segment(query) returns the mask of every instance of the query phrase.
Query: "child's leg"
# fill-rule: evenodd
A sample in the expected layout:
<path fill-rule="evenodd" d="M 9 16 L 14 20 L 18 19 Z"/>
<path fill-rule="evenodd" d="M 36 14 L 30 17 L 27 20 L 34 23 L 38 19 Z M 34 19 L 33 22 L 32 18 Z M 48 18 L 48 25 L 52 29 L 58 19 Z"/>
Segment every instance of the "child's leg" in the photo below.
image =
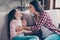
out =
<path fill-rule="evenodd" d="M 56 34 L 53 34 L 51 35 L 44 40 L 60 40 L 60 36 Z"/>
<path fill-rule="evenodd" d="M 12 40 L 38 40 L 40 39 L 36 36 L 15 36 L 17 37 L 13 37 Z"/>

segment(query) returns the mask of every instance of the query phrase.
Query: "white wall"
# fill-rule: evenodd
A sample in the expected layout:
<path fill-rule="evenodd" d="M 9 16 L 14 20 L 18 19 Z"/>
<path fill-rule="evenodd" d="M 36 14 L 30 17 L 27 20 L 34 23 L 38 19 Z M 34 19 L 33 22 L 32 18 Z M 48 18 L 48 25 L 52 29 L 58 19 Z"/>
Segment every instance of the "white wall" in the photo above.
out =
<path fill-rule="evenodd" d="M 53 9 L 53 0 L 50 0 L 50 9 Z"/>
<path fill-rule="evenodd" d="M 60 2 L 60 0 L 56 0 L 55 3 L 55 7 L 56 7 L 60 8 L 60 4 L 59 6 Z M 51 0 L 50 1 L 50 9 L 53 9 L 53 2 L 55 1 Z"/>

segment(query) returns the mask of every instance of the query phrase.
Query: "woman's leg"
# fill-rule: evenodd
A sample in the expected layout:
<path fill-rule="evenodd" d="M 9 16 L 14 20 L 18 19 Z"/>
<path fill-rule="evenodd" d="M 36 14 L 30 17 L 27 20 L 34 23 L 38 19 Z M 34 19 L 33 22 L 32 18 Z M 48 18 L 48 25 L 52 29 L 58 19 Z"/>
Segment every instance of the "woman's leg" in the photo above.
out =
<path fill-rule="evenodd" d="M 12 40 L 38 40 L 40 39 L 36 36 L 15 36 L 17 37 L 13 37 Z"/>
<path fill-rule="evenodd" d="M 29 37 L 29 40 L 39 40 L 39 37 L 37 36 L 26 36 Z"/>
<path fill-rule="evenodd" d="M 51 35 L 44 40 L 60 40 L 60 36 L 57 34 L 53 34 Z"/>

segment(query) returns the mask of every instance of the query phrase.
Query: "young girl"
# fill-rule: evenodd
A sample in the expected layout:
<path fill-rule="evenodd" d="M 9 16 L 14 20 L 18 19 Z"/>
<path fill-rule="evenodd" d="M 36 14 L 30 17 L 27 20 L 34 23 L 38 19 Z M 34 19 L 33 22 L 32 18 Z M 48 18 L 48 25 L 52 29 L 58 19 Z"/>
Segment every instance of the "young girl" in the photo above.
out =
<path fill-rule="evenodd" d="M 22 18 L 23 14 L 22 16 L 22 12 L 21 14 L 20 11 L 18 9 L 14 9 L 11 11 L 10 12 L 8 15 L 8 18 L 10 19 L 8 19 L 10 27 L 10 34 L 11 40 L 38 40 L 40 39 L 36 36 L 24 36 L 24 33 L 30 33 L 31 31 L 29 27 L 26 27 L 26 21 L 23 19 Z"/>

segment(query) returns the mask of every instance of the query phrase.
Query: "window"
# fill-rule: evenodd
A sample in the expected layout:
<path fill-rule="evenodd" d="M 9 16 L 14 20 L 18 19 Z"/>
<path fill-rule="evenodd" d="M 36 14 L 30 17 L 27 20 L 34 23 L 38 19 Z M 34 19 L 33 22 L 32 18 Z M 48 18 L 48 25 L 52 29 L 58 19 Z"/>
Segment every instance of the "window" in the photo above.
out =
<path fill-rule="evenodd" d="M 38 0 L 41 4 L 44 10 L 49 10 L 50 8 L 50 0 Z"/>

